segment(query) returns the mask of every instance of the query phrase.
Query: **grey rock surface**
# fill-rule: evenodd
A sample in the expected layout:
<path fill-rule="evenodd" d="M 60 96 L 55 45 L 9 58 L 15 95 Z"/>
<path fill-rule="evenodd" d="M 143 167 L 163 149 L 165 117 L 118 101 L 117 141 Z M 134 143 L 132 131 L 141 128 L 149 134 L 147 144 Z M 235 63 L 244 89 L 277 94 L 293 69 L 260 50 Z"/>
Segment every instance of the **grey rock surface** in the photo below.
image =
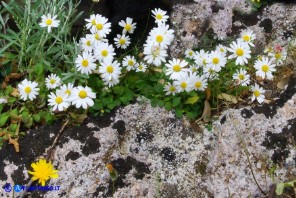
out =
<path fill-rule="evenodd" d="M 286 46 L 290 40 L 296 25 L 296 4 L 294 3 L 287 4 L 283 3 L 276 3 L 257 11 L 253 11 L 251 6 L 247 1 L 235 0 L 213 0 L 209 1 L 195 0 L 188 3 L 182 3 L 182 2 L 174 4 L 172 13 L 171 14 L 171 20 L 176 32 L 176 37 L 173 44 L 170 49 L 172 57 L 178 57 L 182 56 L 186 49 L 200 47 L 200 43 L 206 35 L 210 35 L 220 40 L 224 40 L 233 37 L 237 37 L 241 30 L 248 28 L 252 29 L 256 33 L 257 39 L 256 47 L 262 48 L 264 46 L 268 44 L 278 44 Z"/>

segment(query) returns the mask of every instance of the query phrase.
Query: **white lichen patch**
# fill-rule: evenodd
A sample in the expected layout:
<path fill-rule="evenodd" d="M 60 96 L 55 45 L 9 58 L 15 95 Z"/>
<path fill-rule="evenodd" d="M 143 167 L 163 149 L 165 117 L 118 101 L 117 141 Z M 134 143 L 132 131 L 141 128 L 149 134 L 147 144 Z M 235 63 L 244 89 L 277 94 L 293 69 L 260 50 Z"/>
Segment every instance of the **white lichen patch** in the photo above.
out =
<path fill-rule="evenodd" d="M 206 182 L 198 184 L 207 187 L 211 187 L 210 192 L 216 197 L 226 197 L 230 196 L 237 197 L 250 197 L 263 196 L 256 184 L 251 172 L 251 165 L 256 179 L 261 188 L 267 193 L 273 182 L 268 170 L 272 164 L 271 159 L 274 153 L 274 149 L 268 150 L 262 144 L 266 137 L 266 132 L 269 131 L 275 134 L 281 133 L 284 128 L 287 127 L 287 121 L 296 118 L 295 114 L 296 106 L 292 104 L 296 101 L 296 94 L 281 108 L 277 110 L 277 114 L 271 119 L 267 119 L 263 114 L 256 114 L 247 119 L 241 117 L 241 110 L 230 109 L 224 112 L 221 117 L 226 116 L 226 122 L 222 125 L 218 120 L 214 124 L 213 131 L 217 136 L 217 141 L 215 147 L 215 151 L 209 155 L 210 160 L 207 168 Z M 284 166 L 278 168 L 275 172 L 275 177 L 276 181 L 286 181 L 289 174 L 294 174 L 296 170 L 295 166 Z M 294 164 L 293 159 L 295 147 L 289 145 L 290 157 L 286 159 L 286 164 Z M 248 163 L 247 155 L 249 156 L 251 164 Z"/>

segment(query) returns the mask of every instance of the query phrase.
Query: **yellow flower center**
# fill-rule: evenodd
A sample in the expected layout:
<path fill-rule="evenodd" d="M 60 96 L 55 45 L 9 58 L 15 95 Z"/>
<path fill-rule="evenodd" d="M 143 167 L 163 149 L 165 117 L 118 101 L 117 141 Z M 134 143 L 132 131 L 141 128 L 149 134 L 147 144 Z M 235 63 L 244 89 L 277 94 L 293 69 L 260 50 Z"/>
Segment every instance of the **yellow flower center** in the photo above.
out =
<path fill-rule="evenodd" d="M 238 76 L 240 80 L 244 80 L 245 78 L 246 77 L 242 74 L 239 74 Z"/>
<path fill-rule="evenodd" d="M 134 61 L 133 60 L 129 60 L 128 63 L 128 65 L 133 66 L 134 65 Z"/>
<path fill-rule="evenodd" d="M 55 84 L 56 80 L 54 79 L 50 79 L 50 84 Z"/>
<path fill-rule="evenodd" d="M 206 65 L 207 64 L 206 59 L 203 59 L 203 65 Z"/>
<path fill-rule="evenodd" d="M 131 24 L 126 24 L 125 27 L 126 30 L 129 31 L 130 31 L 132 27 Z"/>
<path fill-rule="evenodd" d="M 103 28 L 103 24 L 99 23 L 100 24 L 96 24 L 96 29 L 98 30 L 102 30 Z"/>
<path fill-rule="evenodd" d="M 181 88 L 185 89 L 187 87 L 187 83 L 185 82 L 183 82 L 180 84 Z"/>
<path fill-rule="evenodd" d="M 263 73 L 264 72 L 268 72 L 269 70 L 269 66 L 267 65 L 263 65 L 262 68 Z"/>
<path fill-rule="evenodd" d="M 177 65 L 173 66 L 174 73 L 175 72 L 180 72 L 181 70 L 181 69 L 180 65 Z"/>
<path fill-rule="evenodd" d="M 255 97 L 259 97 L 261 95 L 259 90 L 255 90 L 254 93 Z"/>
<path fill-rule="evenodd" d="M 157 14 L 156 17 L 156 19 L 160 20 L 164 17 L 160 14 Z"/>
<path fill-rule="evenodd" d="M 91 22 L 91 23 L 94 27 L 96 24 L 96 20 L 94 18 Z"/>
<path fill-rule="evenodd" d="M 157 35 L 156 37 L 156 41 L 159 43 L 161 43 L 163 40 L 163 36 L 161 35 Z"/>
<path fill-rule="evenodd" d="M 243 39 L 245 42 L 249 42 L 250 40 L 250 36 L 249 35 L 245 35 L 244 34 Z"/>
<path fill-rule="evenodd" d="M 226 51 L 222 48 L 220 48 L 220 52 L 222 52 L 222 53 Z"/>
<path fill-rule="evenodd" d="M 276 59 L 280 59 L 282 56 L 282 54 L 280 53 L 275 53 L 275 57 Z"/>
<path fill-rule="evenodd" d="M 154 57 L 159 56 L 160 52 L 160 47 L 156 46 L 155 45 L 152 49 L 152 53 Z"/>
<path fill-rule="evenodd" d="M 106 50 L 102 50 L 101 54 L 103 57 L 107 57 L 108 55 L 108 51 Z"/>
<path fill-rule="evenodd" d="M 52 19 L 46 19 L 45 24 L 48 26 L 52 25 Z"/>
<path fill-rule="evenodd" d="M 138 68 L 141 70 L 143 69 L 143 66 L 141 65 L 140 64 Z"/>
<path fill-rule="evenodd" d="M 100 37 L 96 32 L 95 37 L 96 40 L 100 40 Z"/>
<path fill-rule="evenodd" d="M 196 88 L 200 88 L 202 85 L 202 83 L 200 82 L 196 82 L 195 85 Z"/>
<path fill-rule="evenodd" d="M 212 63 L 216 65 L 217 64 L 220 62 L 220 59 L 216 57 L 212 59 Z"/>
<path fill-rule="evenodd" d="M 121 45 L 124 45 L 126 42 L 127 41 L 123 38 L 122 37 L 119 41 L 120 46 Z"/>
<path fill-rule="evenodd" d="M 91 46 L 91 44 L 90 40 L 87 40 L 86 43 L 87 46 Z"/>
<path fill-rule="evenodd" d="M 82 60 L 82 63 L 81 63 L 83 67 L 87 67 L 89 64 L 88 60 L 86 59 Z"/>
<path fill-rule="evenodd" d="M 31 87 L 27 86 L 27 88 L 26 86 L 24 90 L 26 94 L 29 94 L 31 91 Z"/>
<path fill-rule="evenodd" d="M 236 51 L 236 55 L 239 56 L 243 56 L 244 54 L 244 50 L 242 48 L 238 48 Z"/>
<path fill-rule="evenodd" d="M 79 97 L 83 99 L 87 97 L 87 92 L 83 90 L 82 89 L 79 93 Z"/>
<path fill-rule="evenodd" d="M 55 100 L 55 101 L 57 104 L 61 104 L 63 102 L 63 98 L 59 96 L 57 96 Z"/>
<path fill-rule="evenodd" d="M 107 67 L 106 70 L 108 73 L 113 73 L 114 70 L 112 66 L 111 65 Z"/>
<path fill-rule="evenodd" d="M 171 92 L 175 92 L 176 88 L 174 86 L 170 86 L 169 91 Z"/>
<path fill-rule="evenodd" d="M 191 51 L 187 54 L 190 56 L 194 55 L 193 54 L 193 52 Z"/>
<path fill-rule="evenodd" d="M 69 95 L 71 94 L 71 90 L 68 89 L 64 92 Z"/>

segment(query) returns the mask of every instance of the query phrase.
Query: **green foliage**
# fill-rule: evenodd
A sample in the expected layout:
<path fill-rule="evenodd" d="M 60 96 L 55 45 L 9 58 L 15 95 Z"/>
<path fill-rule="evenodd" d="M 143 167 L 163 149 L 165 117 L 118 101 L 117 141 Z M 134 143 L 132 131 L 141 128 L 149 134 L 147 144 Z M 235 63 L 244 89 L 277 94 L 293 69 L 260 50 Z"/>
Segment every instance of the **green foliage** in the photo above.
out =
<path fill-rule="evenodd" d="M 284 182 L 278 183 L 276 187 L 276 191 L 275 191 L 277 195 L 282 195 L 284 191 L 285 188 L 288 187 L 294 187 L 294 186 L 296 182 L 296 180 L 295 180 L 288 182 Z"/>
<path fill-rule="evenodd" d="M 44 0 L 40 1 L 25 0 L 23 5 L 14 0 L 8 2 L 6 4 L 3 0 L 0 12 L 4 16 L 9 16 L 13 18 L 18 29 L 16 30 L 10 29 L 3 17 L 0 17 L 1 28 L 0 35 L 0 42 L 3 46 L 0 51 L 0 57 L 2 57 L 4 68 L 0 67 L 1 77 L 6 76 L 13 71 L 11 65 L 15 65 L 14 70 L 21 73 L 28 73 L 30 77 L 39 77 L 43 75 L 48 71 L 55 71 L 68 69 L 72 67 L 73 58 L 76 57 L 77 53 L 76 45 L 71 38 L 71 28 L 74 22 L 80 17 L 82 13 L 75 13 L 79 2 L 74 2 L 71 0 L 63 0 L 59 1 L 55 0 L 49 2 Z M 62 24 L 52 34 L 48 34 L 46 28 L 41 28 L 39 24 L 41 16 L 45 13 L 55 13 L 62 22 Z M 4 80 L 0 78 L 0 82 Z"/>
<path fill-rule="evenodd" d="M 39 96 L 34 102 L 29 101 L 25 102 L 18 101 L 19 92 L 15 88 L 18 79 L 25 76 L 36 81 L 41 85 L 44 85 L 45 76 L 48 72 L 53 71 L 59 73 L 70 70 L 73 66 L 73 61 L 78 53 L 77 43 L 71 34 L 73 23 L 80 17 L 82 13 L 77 13 L 77 7 L 81 1 L 61 0 L 45 1 L 47 0 L 36 1 L 26 0 L 21 3 L 18 1 L 12 0 L 7 3 L 1 0 L 0 9 L 0 42 L 1 46 L 0 53 L 0 83 L 2 87 L 0 91 L 0 99 L 7 99 L 7 103 L 0 104 L 0 147 L 6 140 L 15 145 L 16 150 L 17 141 L 20 135 L 24 135 L 24 130 L 34 127 L 37 124 L 51 123 L 58 118 L 65 116 L 61 114 L 54 115 L 46 105 L 47 100 L 48 90 L 41 86 Z M 47 29 L 39 26 L 41 16 L 48 13 L 55 14 L 60 20 L 62 24 L 49 35 Z M 11 29 L 6 22 L 12 18 L 17 28 Z M 65 83 L 76 79 L 65 79 Z"/>

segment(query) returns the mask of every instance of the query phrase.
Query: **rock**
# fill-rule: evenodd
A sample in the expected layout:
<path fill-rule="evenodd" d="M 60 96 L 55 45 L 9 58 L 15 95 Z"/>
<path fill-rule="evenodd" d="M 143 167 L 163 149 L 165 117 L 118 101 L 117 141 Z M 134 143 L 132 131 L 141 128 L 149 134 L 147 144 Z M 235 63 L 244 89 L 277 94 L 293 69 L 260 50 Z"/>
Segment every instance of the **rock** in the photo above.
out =
<path fill-rule="evenodd" d="M 262 10 L 256 11 L 252 11 L 251 5 L 244 1 L 239 0 L 225 1 L 209 1 L 195 0 L 189 4 L 176 3 L 173 7 L 171 15 L 171 23 L 175 26 L 176 36 L 173 44 L 170 48 L 172 57 L 178 57 L 183 55 L 184 51 L 188 48 L 195 48 L 200 47 L 201 41 L 205 39 L 210 35 L 218 40 L 233 37 L 237 37 L 242 29 L 250 28 L 254 31 L 257 37 L 256 41 L 257 51 L 259 52 L 263 50 L 262 48 L 271 41 L 275 44 L 279 44 L 283 46 L 287 45 L 291 38 L 293 29 L 296 27 L 296 4 L 290 3 L 292 4 L 277 3 L 269 5 Z"/>

